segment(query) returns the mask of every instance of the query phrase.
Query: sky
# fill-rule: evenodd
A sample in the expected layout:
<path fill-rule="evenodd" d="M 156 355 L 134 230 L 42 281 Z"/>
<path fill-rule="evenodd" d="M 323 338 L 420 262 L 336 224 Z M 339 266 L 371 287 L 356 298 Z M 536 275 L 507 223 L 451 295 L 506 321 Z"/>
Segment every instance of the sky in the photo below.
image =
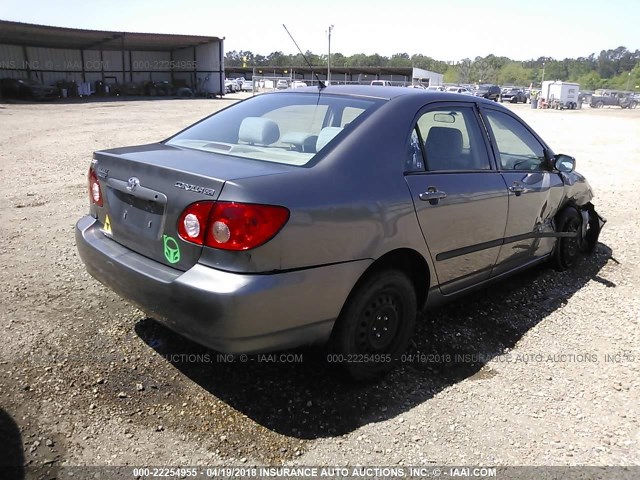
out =
<path fill-rule="evenodd" d="M 274 0 L 183 0 L 118 0 L 81 2 L 65 0 L 0 0 L 0 19 L 57 26 L 105 30 L 205 35 L 225 38 L 224 51 L 243 50 L 266 55 L 276 50 L 289 54 L 298 52 L 281 24 L 286 25 L 302 49 L 325 55 L 328 49 L 327 29 L 332 24 L 331 51 L 349 55 L 360 53 L 390 56 L 395 53 L 420 53 L 439 60 L 455 62 L 462 59 L 491 54 L 524 60 L 542 57 L 573 58 L 623 46 L 632 51 L 640 48 L 640 1 L 636 0 L 478 0 Z"/>

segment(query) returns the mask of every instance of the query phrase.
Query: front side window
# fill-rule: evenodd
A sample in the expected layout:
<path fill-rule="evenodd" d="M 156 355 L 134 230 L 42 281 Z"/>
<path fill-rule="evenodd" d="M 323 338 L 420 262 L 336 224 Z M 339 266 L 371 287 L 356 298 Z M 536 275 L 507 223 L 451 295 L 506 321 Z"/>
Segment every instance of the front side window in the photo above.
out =
<path fill-rule="evenodd" d="M 464 170 L 487 170 L 491 168 L 488 155 L 479 125 L 472 107 L 457 107 L 441 107 L 424 113 L 417 122 L 417 128 L 424 145 L 427 170 L 431 171 Z"/>
<path fill-rule="evenodd" d="M 504 170 L 545 170 L 545 162 L 544 147 L 523 124 L 514 118 L 502 112 L 491 110 L 485 112 L 495 139 L 499 163 L 500 168 Z"/>
<path fill-rule="evenodd" d="M 168 145 L 194 149 L 230 156 L 301 166 L 311 162 L 318 153 L 340 137 L 344 131 L 353 128 L 355 124 L 370 114 L 382 104 L 383 100 L 317 94 L 291 93 L 261 95 L 232 106 L 205 119 L 166 141 Z"/>

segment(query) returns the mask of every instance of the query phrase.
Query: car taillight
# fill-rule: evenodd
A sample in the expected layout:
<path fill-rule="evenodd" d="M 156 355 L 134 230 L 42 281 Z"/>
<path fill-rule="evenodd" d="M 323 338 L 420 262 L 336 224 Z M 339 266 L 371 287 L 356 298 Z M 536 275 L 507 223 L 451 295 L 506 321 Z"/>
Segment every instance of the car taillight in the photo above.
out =
<path fill-rule="evenodd" d="M 179 235 L 183 240 L 201 245 L 203 244 L 210 215 L 214 202 L 210 201 L 205 201 L 192 204 L 185 209 L 179 218 L 177 228 Z"/>
<path fill-rule="evenodd" d="M 241 251 L 255 248 L 265 243 L 274 237 L 289 219 L 289 211 L 285 207 L 268 205 L 238 203 L 234 202 L 199 202 L 191 205 L 182 213 L 178 221 L 178 234 L 185 241 L 220 249 Z"/>
<path fill-rule="evenodd" d="M 91 202 L 101 207 L 103 206 L 103 201 L 100 187 L 97 176 L 93 168 L 90 168 L 88 173 L 89 193 L 90 202 Z"/>

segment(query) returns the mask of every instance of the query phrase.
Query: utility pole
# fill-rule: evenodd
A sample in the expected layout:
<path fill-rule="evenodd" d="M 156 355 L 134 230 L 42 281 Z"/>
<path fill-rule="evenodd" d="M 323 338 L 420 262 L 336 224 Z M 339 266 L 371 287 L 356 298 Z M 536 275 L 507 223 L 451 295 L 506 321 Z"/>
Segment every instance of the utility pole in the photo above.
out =
<path fill-rule="evenodd" d="M 542 87 L 542 82 L 544 82 L 545 70 L 545 62 L 543 62 L 542 76 L 541 85 L 541 89 Z"/>
<path fill-rule="evenodd" d="M 327 78 L 327 84 L 330 84 L 331 74 L 331 70 L 330 72 L 331 66 L 331 34 L 334 27 L 334 25 L 330 25 L 328 28 L 328 57 Z"/>
<path fill-rule="evenodd" d="M 627 91 L 629 91 L 630 83 L 631 72 L 628 72 L 628 78 L 626 88 Z"/>

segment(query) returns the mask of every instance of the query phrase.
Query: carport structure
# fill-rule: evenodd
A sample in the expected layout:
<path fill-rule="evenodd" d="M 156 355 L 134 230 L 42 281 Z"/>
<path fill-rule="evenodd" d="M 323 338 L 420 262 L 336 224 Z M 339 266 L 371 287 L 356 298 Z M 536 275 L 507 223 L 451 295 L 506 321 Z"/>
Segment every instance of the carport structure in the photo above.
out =
<path fill-rule="evenodd" d="M 36 80 L 43 84 L 53 84 L 60 81 L 93 84 L 99 81 L 107 85 L 113 84 L 121 85 L 148 82 L 166 82 L 182 84 L 196 91 L 212 94 L 223 94 L 225 77 L 224 66 L 223 38 L 203 36 L 102 31 L 45 26 L 0 20 L 0 78 L 19 78 Z"/>

